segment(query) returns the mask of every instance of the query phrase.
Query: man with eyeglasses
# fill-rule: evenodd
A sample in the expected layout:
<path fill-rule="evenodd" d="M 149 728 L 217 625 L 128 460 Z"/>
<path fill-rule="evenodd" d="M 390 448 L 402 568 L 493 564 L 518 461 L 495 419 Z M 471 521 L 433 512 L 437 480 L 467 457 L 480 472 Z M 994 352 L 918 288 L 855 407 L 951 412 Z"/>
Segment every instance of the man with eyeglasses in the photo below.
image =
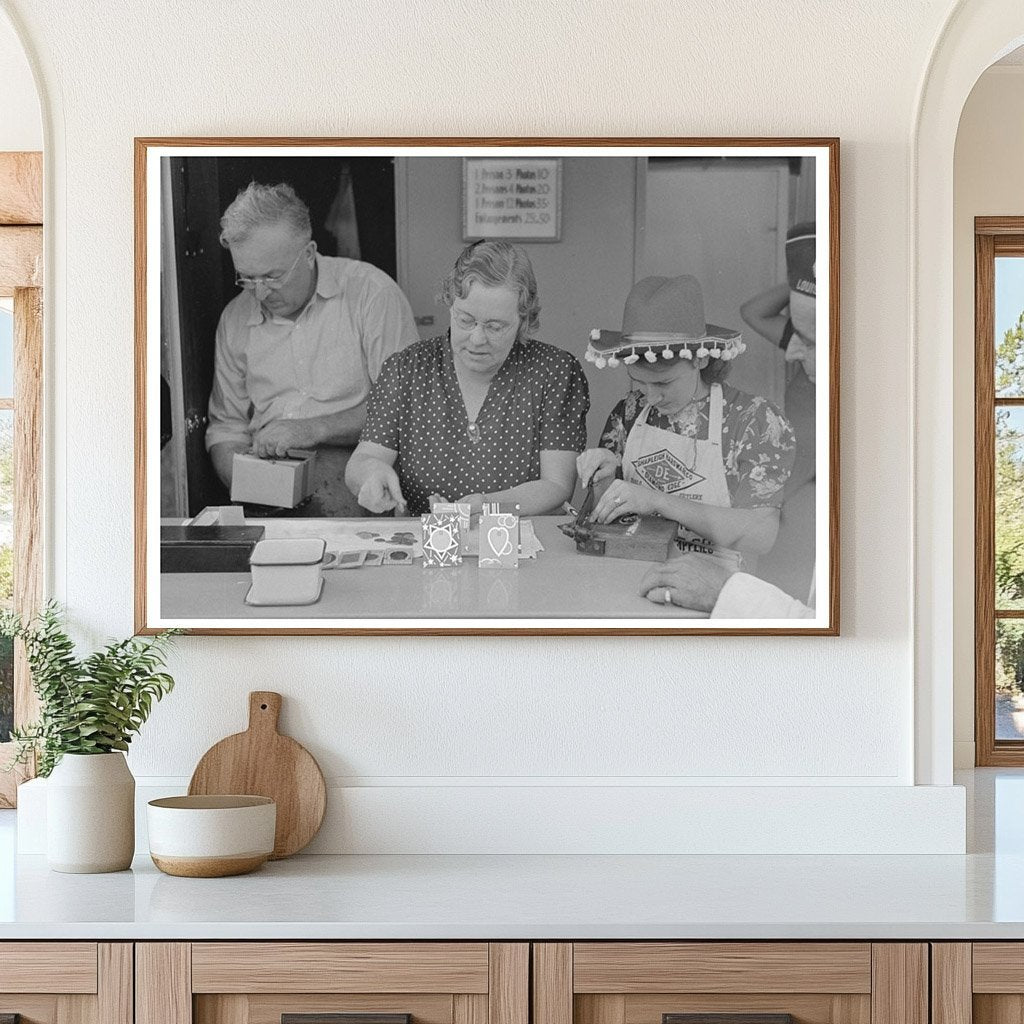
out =
<path fill-rule="evenodd" d="M 210 399 L 206 445 L 216 473 L 229 488 L 235 452 L 251 452 L 263 458 L 281 457 L 292 449 L 316 449 L 316 489 L 301 514 L 315 516 L 352 516 L 365 514 L 344 484 L 344 469 L 364 425 L 367 399 L 385 358 L 418 338 L 410 305 L 396 283 L 380 269 L 362 261 L 320 255 L 313 240 L 308 208 L 288 184 L 263 185 L 252 182 L 229 206 L 222 216 L 220 242 L 230 252 L 241 292 L 224 307 L 216 334 L 214 383 Z"/>

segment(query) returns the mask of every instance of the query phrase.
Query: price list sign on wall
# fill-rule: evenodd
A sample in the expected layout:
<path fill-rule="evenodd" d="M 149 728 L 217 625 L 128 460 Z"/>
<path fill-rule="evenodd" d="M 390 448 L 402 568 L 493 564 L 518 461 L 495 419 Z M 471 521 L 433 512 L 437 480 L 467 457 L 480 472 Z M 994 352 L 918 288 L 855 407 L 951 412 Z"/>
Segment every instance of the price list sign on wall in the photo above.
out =
<path fill-rule="evenodd" d="M 464 239 L 494 238 L 541 241 L 556 241 L 560 239 L 561 158 L 484 158 L 470 157 L 463 160 L 463 218 Z"/>

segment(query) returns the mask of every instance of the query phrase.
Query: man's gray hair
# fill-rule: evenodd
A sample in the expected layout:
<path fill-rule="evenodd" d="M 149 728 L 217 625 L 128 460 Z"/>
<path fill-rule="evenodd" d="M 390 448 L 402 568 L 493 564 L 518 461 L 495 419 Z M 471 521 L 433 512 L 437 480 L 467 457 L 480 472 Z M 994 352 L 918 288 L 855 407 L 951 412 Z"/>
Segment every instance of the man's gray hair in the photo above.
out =
<path fill-rule="evenodd" d="M 256 228 L 268 225 L 282 223 L 291 227 L 298 237 L 308 241 L 312 235 L 310 217 L 308 207 L 298 196 L 292 186 L 285 183 L 266 185 L 253 181 L 244 189 L 240 191 L 221 217 L 220 244 L 226 248 L 244 239 Z"/>

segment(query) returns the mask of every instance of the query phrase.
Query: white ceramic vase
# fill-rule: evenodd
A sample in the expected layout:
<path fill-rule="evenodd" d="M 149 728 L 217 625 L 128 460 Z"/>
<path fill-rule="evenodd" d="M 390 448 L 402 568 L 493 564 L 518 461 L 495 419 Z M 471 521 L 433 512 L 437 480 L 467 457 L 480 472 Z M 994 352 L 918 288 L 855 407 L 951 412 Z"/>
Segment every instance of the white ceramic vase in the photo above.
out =
<path fill-rule="evenodd" d="M 73 873 L 99 873 L 128 869 L 133 858 L 135 835 L 134 819 L 135 781 L 121 752 L 99 754 L 65 754 L 47 780 L 47 859 L 49 867 L 55 871 Z"/>

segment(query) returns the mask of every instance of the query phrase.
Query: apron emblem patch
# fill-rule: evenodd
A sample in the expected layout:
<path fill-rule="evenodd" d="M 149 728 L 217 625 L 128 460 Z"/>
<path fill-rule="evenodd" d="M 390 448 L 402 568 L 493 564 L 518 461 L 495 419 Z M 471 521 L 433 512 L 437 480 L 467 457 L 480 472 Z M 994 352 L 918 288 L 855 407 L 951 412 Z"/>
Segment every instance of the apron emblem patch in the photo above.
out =
<path fill-rule="evenodd" d="M 706 478 L 685 466 L 680 460 L 666 449 L 642 456 L 633 463 L 634 470 L 649 486 L 666 493 L 675 493 L 689 488 L 703 482 Z"/>

